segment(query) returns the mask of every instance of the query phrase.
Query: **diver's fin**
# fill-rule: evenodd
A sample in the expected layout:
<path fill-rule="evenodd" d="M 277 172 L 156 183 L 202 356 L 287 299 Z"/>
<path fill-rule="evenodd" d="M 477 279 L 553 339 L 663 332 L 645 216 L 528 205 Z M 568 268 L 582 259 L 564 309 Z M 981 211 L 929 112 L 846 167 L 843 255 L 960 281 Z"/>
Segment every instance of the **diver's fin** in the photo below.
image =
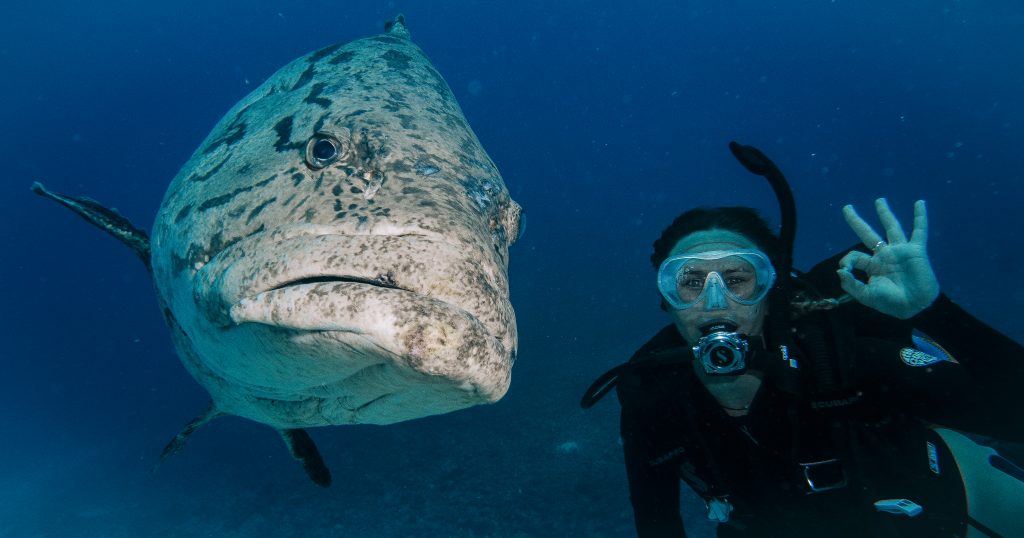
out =
<path fill-rule="evenodd" d="M 157 462 L 150 471 L 155 473 L 158 468 L 166 459 L 180 451 L 193 433 L 199 428 L 214 419 L 225 414 L 216 409 L 215 405 L 211 403 L 210 407 L 201 415 L 197 417 L 187 424 L 164 448 Z"/>
<path fill-rule="evenodd" d="M 319 486 L 324 487 L 330 486 L 332 479 L 330 472 L 327 468 L 313 440 L 304 429 L 285 429 L 278 430 L 285 442 L 292 456 L 301 463 L 306 473 L 313 482 Z"/>
<path fill-rule="evenodd" d="M 148 235 L 145 231 L 135 227 L 131 222 L 116 211 L 105 207 L 90 198 L 68 196 L 50 191 L 38 182 L 34 182 L 31 189 L 34 193 L 57 202 L 66 207 L 93 225 L 105 231 L 132 249 L 145 265 L 147 269 L 151 270 L 150 257 L 150 243 Z"/>

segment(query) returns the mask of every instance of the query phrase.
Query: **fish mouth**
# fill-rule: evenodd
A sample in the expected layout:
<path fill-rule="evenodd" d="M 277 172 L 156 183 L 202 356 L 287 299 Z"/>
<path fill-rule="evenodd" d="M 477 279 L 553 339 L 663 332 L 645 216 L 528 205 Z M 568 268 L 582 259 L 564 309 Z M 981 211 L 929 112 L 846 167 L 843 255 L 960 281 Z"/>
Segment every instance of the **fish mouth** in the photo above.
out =
<path fill-rule="evenodd" d="M 452 385 L 476 403 L 496 401 L 506 392 L 516 352 L 515 317 L 508 299 L 507 278 L 502 267 L 487 263 L 479 250 L 415 234 L 358 236 L 317 233 L 292 233 L 245 239 L 214 257 L 195 274 L 193 293 L 200 315 L 230 339 L 253 344 L 246 349 L 267 348 L 265 360 L 275 363 L 274 371 L 287 369 L 294 383 L 310 387 L 351 382 L 344 381 L 362 371 L 373 371 L 382 385 L 393 387 L 399 400 L 422 386 L 431 386 L 439 401 L 450 397 Z M 225 366 L 221 371 L 239 371 Z"/>
<path fill-rule="evenodd" d="M 292 281 L 238 301 L 229 311 L 237 332 L 257 335 L 251 339 L 264 347 L 274 340 L 274 362 L 287 357 L 274 371 L 286 370 L 293 383 L 310 388 L 322 387 L 335 397 L 319 409 L 333 423 L 389 423 L 429 414 L 442 413 L 472 405 L 497 401 L 508 389 L 515 352 L 487 329 L 476 316 L 453 304 L 410 291 L 360 278 L 315 277 Z M 258 353 L 248 359 L 259 363 Z"/>
<path fill-rule="evenodd" d="M 396 285 L 386 276 L 379 276 L 375 278 L 370 278 L 348 275 L 322 275 L 318 276 L 301 278 L 283 283 L 267 290 L 268 291 L 274 291 L 294 286 L 301 286 L 309 284 L 334 283 L 353 283 L 362 284 L 389 289 L 394 289 L 408 291 Z"/>

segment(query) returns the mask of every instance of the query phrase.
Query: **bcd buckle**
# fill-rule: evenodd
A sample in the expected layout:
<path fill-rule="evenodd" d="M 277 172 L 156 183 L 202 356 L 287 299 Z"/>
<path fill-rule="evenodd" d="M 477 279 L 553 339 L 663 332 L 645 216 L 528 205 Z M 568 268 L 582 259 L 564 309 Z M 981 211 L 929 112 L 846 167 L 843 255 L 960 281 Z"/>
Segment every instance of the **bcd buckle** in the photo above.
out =
<path fill-rule="evenodd" d="M 846 473 L 839 459 L 831 459 L 799 464 L 803 474 L 805 493 L 813 494 L 842 488 L 848 485 Z"/>

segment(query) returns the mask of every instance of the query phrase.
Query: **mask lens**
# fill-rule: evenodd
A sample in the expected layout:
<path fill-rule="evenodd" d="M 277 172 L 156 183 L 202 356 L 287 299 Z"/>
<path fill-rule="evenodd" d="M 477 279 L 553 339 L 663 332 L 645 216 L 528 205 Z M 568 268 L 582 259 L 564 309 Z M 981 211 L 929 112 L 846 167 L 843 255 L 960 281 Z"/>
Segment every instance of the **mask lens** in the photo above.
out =
<path fill-rule="evenodd" d="M 741 304 L 753 304 L 762 300 L 774 282 L 775 274 L 767 258 L 762 253 L 754 251 L 717 251 L 711 252 L 678 255 L 669 258 L 661 265 L 658 278 L 659 290 L 672 307 L 678 309 L 688 308 L 713 295 L 718 305 L 721 294 Z"/>
<path fill-rule="evenodd" d="M 727 295 L 740 300 L 751 300 L 755 295 L 758 288 L 758 277 L 756 271 L 751 263 L 738 256 L 730 256 L 715 260 L 692 260 L 686 264 L 679 270 L 677 280 L 678 295 L 685 302 L 691 303 L 696 301 L 708 283 L 709 274 L 717 273 Z"/>

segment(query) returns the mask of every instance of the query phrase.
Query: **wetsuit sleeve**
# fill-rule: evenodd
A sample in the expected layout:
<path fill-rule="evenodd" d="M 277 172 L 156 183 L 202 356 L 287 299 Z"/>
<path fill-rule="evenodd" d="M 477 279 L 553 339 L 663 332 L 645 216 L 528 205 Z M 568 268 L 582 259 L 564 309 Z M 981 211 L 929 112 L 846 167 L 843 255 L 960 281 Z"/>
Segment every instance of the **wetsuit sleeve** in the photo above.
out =
<path fill-rule="evenodd" d="M 908 414 L 946 427 L 1009 441 L 1024 442 L 1024 423 L 1019 418 L 1019 382 L 1024 376 L 1024 348 L 976 319 L 941 294 L 935 303 L 910 320 L 902 321 L 892 318 L 881 319 L 873 313 L 864 313 L 855 320 L 860 322 L 855 340 L 856 362 L 866 386 L 878 392 L 880 400 L 889 412 Z M 925 335 L 952 357 L 952 361 L 927 358 L 945 354 L 931 351 L 922 362 L 910 335 L 916 333 Z"/>
<path fill-rule="evenodd" d="M 1024 441 L 1024 421 L 1019 419 L 1019 384 L 1024 378 L 1024 347 L 972 316 L 944 294 L 940 294 L 933 304 L 909 320 L 899 320 L 855 303 L 844 306 L 836 315 L 841 323 L 849 324 L 855 336 L 857 363 L 868 370 L 868 377 L 889 386 L 886 400 L 904 410 L 928 420 L 957 429 L 1017 442 Z M 941 362 L 922 367 L 909 365 L 900 359 L 901 349 L 913 347 L 910 336 L 915 330 L 923 333 L 950 353 L 956 362 Z M 842 291 L 835 273 L 838 262 L 850 249 L 818 264 L 805 276 L 822 296 L 838 296 Z"/>
<path fill-rule="evenodd" d="M 623 402 L 621 418 L 621 432 L 629 491 L 637 533 L 640 538 L 659 537 L 684 537 L 685 533 L 680 513 L 680 481 L 671 462 L 653 465 L 649 458 L 650 438 L 658 432 L 652 428 L 647 416 L 641 416 L 627 402 Z"/>
<path fill-rule="evenodd" d="M 977 319 L 944 295 L 940 295 L 934 304 L 910 320 L 914 328 L 932 338 L 954 357 L 966 380 L 966 387 L 958 392 L 959 402 L 952 406 L 944 421 L 945 425 L 1006 440 L 1020 442 L 1024 441 L 1024 422 L 1020 417 L 1020 384 L 1024 377 L 1024 347 Z"/>

